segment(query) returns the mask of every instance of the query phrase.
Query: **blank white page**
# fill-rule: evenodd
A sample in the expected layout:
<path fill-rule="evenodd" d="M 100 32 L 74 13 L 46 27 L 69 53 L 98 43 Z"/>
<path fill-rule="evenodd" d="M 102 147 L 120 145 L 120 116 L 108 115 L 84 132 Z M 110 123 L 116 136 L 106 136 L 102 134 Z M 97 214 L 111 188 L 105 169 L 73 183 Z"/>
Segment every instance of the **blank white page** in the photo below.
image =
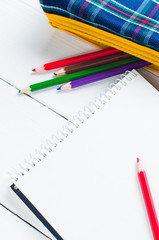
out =
<path fill-rule="evenodd" d="M 107 239 L 112 240 L 117 239 L 128 240 L 141 239 L 148 240 L 153 239 L 145 207 L 137 177 L 136 158 L 140 158 L 146 170 L 157 210 L 159 205 L 158 199 L 159 165 L 158 141 L 159 131 L 158 127 L 159 119 L 158 107 L 159 105 L 159 93 L 144 79 L 139 75 L 126 85 L 104 105 L 98 110 L 65 140 L 55 150 L 51 155 L 31 171 L 15 183 L 18 187 L 33 204 L 44 216 L 65 240 L 103 240 Z"/>

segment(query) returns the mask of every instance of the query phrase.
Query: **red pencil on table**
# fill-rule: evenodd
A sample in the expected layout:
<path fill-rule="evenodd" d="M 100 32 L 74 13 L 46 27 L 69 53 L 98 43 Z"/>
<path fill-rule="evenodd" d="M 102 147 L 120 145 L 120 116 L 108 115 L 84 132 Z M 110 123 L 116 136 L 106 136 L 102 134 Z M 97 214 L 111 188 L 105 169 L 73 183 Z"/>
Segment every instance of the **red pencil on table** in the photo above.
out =
<path fill-rule="evenodd" d="M 147 178 L 146 173 L 141 164 L 139 161 L 139 158 L 137 158 L 137 166 L 138 176 L 142 192 L 146 207 L 150 223 L 154 239 L 155 240 L 159 240 L 159 224 L 155 208 L 152 197 L 150 189 Z"/>
<path fill-rule="evenodd" d="M 106 56 L 113 55 L 113 54 L 121 52 L 120 50 L 113 48 L 109 48 L 98 51 L 81 55 L 65 59 L 52 62 L 44 64 L 45 65 L 36 68 L 31 71 L 38 72 L 42 72 L 58 68 L 74 64 L 81 62 L 83 62 L 89 60 L 98 58 Z"/>

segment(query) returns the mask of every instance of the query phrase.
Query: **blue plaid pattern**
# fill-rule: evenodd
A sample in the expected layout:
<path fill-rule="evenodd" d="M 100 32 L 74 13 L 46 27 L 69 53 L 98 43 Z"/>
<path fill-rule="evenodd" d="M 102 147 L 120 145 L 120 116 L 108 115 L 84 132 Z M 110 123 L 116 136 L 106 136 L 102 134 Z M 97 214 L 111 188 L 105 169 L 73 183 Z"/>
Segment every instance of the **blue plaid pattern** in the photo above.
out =
<path fill-rule="evenodd" d="M 52 13 L 74 19 L 78 21 L 81 21 L 104 30 L 126 38 L 159 51 L 159 0 L 129 0 L 125 1 L 121 0 L 40 0 L 41 5 L 44 11 L 48 13 Z"/>

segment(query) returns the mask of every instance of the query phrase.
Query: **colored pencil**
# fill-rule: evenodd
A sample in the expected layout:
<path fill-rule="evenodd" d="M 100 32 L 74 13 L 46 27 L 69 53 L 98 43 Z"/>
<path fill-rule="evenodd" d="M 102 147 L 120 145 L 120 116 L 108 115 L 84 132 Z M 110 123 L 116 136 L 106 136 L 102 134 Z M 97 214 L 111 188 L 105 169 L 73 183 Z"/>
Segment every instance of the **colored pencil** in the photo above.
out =
<path fill-rule="evenodd" d="M 109 49 L 106 49 L 94 52 L 81 55 L 65 59 L 52 62 L 48 63 L 45 64 L 32 70 L 32 71 L 37 72 L 42 72 L 58 68 L 74 64 L 85 61 L 98 58 L 105 56 L 111 55 L 116 53 L 121 52 L 120 50 L 112 48 L 107 48 Z"/>
<path fill-rule="evenodd" d="M 94 74 L 99 73 L 106 70 L 113 69 L 113 68 L 128 64 L 129 63 L 135 62 L 140 60 L 139 58 L 133 57 L 132 58 L 126 59 L 119 61 L 113 63 L 107 64 L 93 68 L 84 70 L 76 73 L 74 73 L 56 78 L 52 79 L 42 82 L 30 85 L 30 86 L 25 88 L 21 90 L 19 90 L 19 93 L 27 93 L 39 90 L 50 87 L 68 82 L 81 78 Z"/>
<path fill-rule="evenodd" d="M 53 73 L 58 76 L 62 76 L 68 74 L 69 74 L 80 71 L 91 68 L 106 64 L 111 63 L 117 61 L 118 61 L 132 57 L 133 56 L 124 52 L 119 52 L 121 53 L 114 54 L 112 55 L 99 58 L 90 60 L 80 63 L 65 67 L 60 69 Z"/>
<path fill-rule="evenodd" d="M 159 224 L 155 208 L 151 193 L 148 181 L 145 170 L 144 170 L 139 161 L 139 159 L 137 159 L 137 168 L 138 176 L 142 192 L 146 207 L 150 223 L 154 239 L 157 240 L 159 240 Z"/>
<path fill-rule="evenodd" d="M 135 68 L 139 68 L 144 67 L 149 65 L 151 64 L 143 60 L 140 60 L 140 61 L 129 63 L 131 64 L 124 65 L 113 69 L 96 74 L 82 78 L 75 80 L 71 82 L 69 82 L 59 87 L 57 90 L 63 90 L 61 91 L 71 90 L 72 88 L 76 88 L 90 83 L 104 79 L 110 77 L 120 74 L 124 73 L 125 71 L 134 69 Z"/>

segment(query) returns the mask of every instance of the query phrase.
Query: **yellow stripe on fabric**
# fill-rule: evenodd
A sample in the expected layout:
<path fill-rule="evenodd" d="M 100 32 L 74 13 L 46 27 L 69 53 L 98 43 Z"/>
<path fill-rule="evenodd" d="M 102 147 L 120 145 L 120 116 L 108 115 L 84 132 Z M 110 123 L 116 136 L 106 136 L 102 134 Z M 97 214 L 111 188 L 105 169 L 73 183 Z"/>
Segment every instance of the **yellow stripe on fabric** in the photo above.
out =
<path fill-rule="evenodd" d="M 50 25 L 54 27 L 69 33 L 96 46 L 101 47 L 99 48 L 113 47 L 125 52 L 150 62 L 154 64 L 149 67 L 150 68 L 159 71 L 159 52 L 131 41 L 121 37 L 105 31 L 78 21 L 61 16 L 58 15 L 45 13 L 47 17 L 49 20 Z"/>

